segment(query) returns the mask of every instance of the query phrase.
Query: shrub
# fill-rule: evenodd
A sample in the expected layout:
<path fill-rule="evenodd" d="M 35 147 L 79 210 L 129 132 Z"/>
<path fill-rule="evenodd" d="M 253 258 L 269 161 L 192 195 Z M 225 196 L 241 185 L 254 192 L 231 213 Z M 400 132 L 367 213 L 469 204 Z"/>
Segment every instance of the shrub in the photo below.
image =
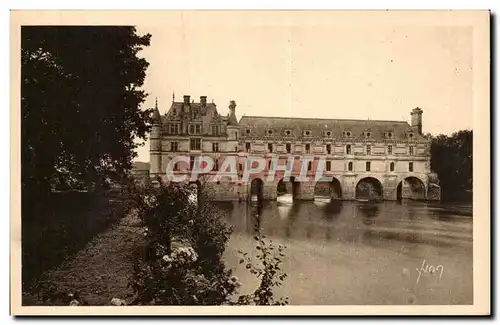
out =
<path fill-rule="evenodd" d="M 144 224 L 144 232 L 147 244 L 135 265 L 133 278 L 130 284 L 136 295 L 135 304 L 184 305 L 285 304 L 287 300 L 274 301 L 272 287 L 279 286 L 286 275 L 280 271 L 281 259 L 284 255 L 282 245 L 277 248 L 271 243 L 265 242 L 265 236 L 260 234 L 260 221 L 257 222 L 255 239 L 258 243 L 256 248 L 260 250 L 258 257 L 263 267 L 254 265 L 244 252 L 244 259 L 247 263 L 247 269 L 261 279 L 261 284 L 252 295 L 239 296 L 235 301 L 231 300 L 238 294 L 239 281 L 226 266 L 222 257 L 232 229 L 222 220 L 223 212 L 209 202 L 209 194 L 204 185 L 198 183 L 198 193 L 197 200 L 193 200 L 193 190 L 189 185 L 174 183 L 166 185 L 159 180 L 156 186 L 148 185 L 139 186 L 135 185 L 129 187 L 129 195 L 136 211 Z"/>

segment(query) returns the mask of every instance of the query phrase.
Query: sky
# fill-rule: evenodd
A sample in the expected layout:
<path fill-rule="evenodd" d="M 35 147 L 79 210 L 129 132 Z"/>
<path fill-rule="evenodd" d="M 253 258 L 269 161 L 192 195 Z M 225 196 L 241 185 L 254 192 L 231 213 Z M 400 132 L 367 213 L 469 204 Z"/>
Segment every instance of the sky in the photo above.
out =
<path fill-rule="evenodd" d="M 340 118 L 410 121 L 410 111 L 419 106 L 423 111 L 423 133 L 450 134 L 461 129 L 472 129 L 473 103 L 473 37 L 472 28 L 449 19 L 426 21 L 391 13 L 293 12 L 238 12 L 201 12 L 173 12 L 157 14 L 137 26 L 138 34 L 152 34 L 151 45 L 139 53 L 150 63 L 143 88 L 149 95 L 142 108 L 153 107 L 157 97 L 161 115 L 169 109 L 174 92 L 176 101 L 181 101 L 184 94 L 198 101 L 203 94 L 216 103 L 220 114 L 227 114 L 230 99 L 237 102 L 236 115 L 303 117 Z M 138 161 L 149 161 L 149 142 L 138 150 Z"/>

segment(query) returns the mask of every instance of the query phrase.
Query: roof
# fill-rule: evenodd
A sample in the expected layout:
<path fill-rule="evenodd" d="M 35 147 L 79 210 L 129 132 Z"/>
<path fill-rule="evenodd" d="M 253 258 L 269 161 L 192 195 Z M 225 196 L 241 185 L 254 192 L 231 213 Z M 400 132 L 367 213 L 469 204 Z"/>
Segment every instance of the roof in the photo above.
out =
<path fill-rule="evenodd" d="M 230 125 L 237 126 L 238 124 L 237 118 L 236 117 L 234 113 L 230 114 L 230 115 L 228 119 L 228 125 Z"/>
<path fill-rule="evenodd" d="M 369 120 L 339 119 L 305 118 L 283 117 L 243 116 L 239 121 L 242 137 L 270 137 L 266 130 L 272 130 L 272 137 L 315 138 L 325 138 L 325 132 L 331 132 L 330 138 L 339 138 L 343 137 L 344 132 L 351 132 L 351 138 L 362 140 L 366 139 L 365 132 L 370 132 L 370 139 L 379 140 L 383 140 L 387 139 L 386 134 L 390 132 L 392 140 L 400 141 L 407 140 L 406 133 L 413 131 L 413 140 L 426 140 L 423 136 L 419 135 L 416 129 L 412 128 L 407 122 L 401 121 Z M 306 131 L 310 132 L 309 136 L 305 136 Z M 290 131 L 289 136 L 286 131 Z"/>
<path fill-rule="evenodd" d="M 175 108 L 176 114 L 178 117 L 182 111 L 184 106 L 184 102 L 172 102 L 171 106 L 168 112 L 163 116 L 162 117 L 162 121 L 164 122 L 170 118 L 173 113 L 173 112 Z M 196 110 L 201 112 L 202 107 L 201 103 L 190 102 L 192 103 L 189 103 L 191 110 L 197 111 Z M 210 111 L 211 110 L 216 111 L 216 105 L 213 103 L 206 103 L 205 109 L 206 111 Z"/>
<path fill-rule="evenodd" d="M 161 123 L 162 121 L 158 108 L 157 107 L 154 109 L 153 116 L 153 121 L 156 123 Z"/>

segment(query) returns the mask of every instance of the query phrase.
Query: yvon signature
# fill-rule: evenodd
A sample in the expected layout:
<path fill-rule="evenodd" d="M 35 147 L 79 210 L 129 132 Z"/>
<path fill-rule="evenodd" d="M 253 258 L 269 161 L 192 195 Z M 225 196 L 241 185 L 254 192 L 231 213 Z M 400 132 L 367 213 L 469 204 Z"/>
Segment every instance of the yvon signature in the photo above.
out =
<path fill-rule="evenodd" d="M 444 270 L 444 269 L 443 265 L 432 265 L 426 264 L 426 260 L 423 260 L 422 264 L 420 268 L 421 269 L 416 268 L 418 275 L 416 282 L 417 284 L 419 281 L 421 276 L 425 276 L 430 275 L 439 274 L 439 275 L 438 279 L 441 280 Z"/>

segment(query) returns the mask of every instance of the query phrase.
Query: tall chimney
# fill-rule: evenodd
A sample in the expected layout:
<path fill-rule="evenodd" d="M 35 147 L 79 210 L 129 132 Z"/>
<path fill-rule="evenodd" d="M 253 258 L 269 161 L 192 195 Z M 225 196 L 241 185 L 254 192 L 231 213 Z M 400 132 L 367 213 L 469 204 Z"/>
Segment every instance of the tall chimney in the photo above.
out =
<path fill-rule="evenodd" d="M 184 104 L 189 104 L 190 102 L 190 95 L 186 95 L 182 96 L 184 97 Z"/>
<path fill-rule="evenodd" d="M 206 106 L 207 100 L 207 96 L 200 96 L 200 102 L 202 107 Z"/>

